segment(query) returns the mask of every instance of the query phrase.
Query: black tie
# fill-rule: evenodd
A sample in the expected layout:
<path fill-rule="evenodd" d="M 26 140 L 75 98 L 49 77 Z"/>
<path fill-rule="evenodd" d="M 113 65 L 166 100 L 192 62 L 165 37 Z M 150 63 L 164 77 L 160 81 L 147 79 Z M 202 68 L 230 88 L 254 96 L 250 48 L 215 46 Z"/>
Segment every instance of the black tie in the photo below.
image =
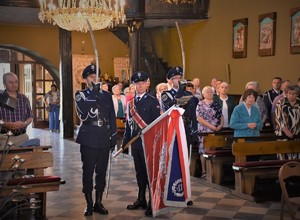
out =
<path fill-rule="evenodd" d="M 137 103 L 140 101 L 141 97 L 137 97 Z"/>

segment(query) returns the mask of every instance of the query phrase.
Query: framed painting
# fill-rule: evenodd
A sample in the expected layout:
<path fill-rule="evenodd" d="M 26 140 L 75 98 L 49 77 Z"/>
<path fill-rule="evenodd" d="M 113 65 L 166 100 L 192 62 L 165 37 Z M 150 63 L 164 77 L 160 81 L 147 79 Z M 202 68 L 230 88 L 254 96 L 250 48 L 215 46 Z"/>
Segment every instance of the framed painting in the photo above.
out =
<path fill-rule="evenodd" d="M 291 23 L 290 40 L 290 52 L 291 54 L 295 54 L 300 53 L 300 7 L 298 7 L 290 10 Z"/>
<path fill-rule="evenodd" d="M 277 13 L 276 12 L 272 12 L 267 14 L 259 15 L 259 53 L 258 51 L 259 56 L 270 56 L 275 55 L 275 51 L 276 33 L 276 17 Z"/>
<path fill-rule="evenodd" d="M 235 58 L 243 58 L 247 57 L 247 48 L 248 22 L 248 18 L 245 18 L 241 19 L 233 20 L 233 40 L 232 57 Z"/>

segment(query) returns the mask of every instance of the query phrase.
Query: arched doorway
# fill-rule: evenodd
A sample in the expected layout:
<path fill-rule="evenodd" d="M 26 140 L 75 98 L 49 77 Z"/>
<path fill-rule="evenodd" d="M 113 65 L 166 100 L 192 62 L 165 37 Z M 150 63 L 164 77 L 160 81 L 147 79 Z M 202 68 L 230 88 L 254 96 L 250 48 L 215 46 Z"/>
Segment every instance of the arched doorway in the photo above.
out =
<path fill-rule="evenodd" d="M 49 91 L 52 84 L 56 84 L 59 89 L 60 86 L 58 74 L 58 70 L 52 66 L 49 62 L 37 54 L 24 48 L 19 47 L 11 45 L 0 45 L 0 89 L 4 89 L 3 86 L 2 77 L 5 72 L 12 72 L 16 73 L 19 78 L 19 88 L 20 92 L 26 95 L 29 99 L 31 104 L 33 115 L 33 120 L 32 127 L 37 128 L 47 128 L 49 123 L 48 117 L 49 119 L 48 113 L 45 108 L 43 101 L 43 96 Z"/>

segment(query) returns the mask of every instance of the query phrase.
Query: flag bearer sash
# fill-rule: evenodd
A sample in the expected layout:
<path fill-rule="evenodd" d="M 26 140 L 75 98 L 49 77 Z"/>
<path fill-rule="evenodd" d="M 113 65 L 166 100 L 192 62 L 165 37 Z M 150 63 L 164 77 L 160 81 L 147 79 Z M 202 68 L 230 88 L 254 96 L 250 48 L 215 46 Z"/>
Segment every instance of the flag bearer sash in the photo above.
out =
<path fill-rule="evenodd" d="M 136 108 L 134 102 L 134 98 L 130 100 L 129 103 L 129 110 L 132 117 L 137 125 L 142 129 L 144 129 L 147 125 L 141 117 L 136 110 Z"/>
<path fill-rule="evenodd" d="M 150 185 L 150 190 L 152 201 L 152 209 L 153 217 L 170 211 L 177 207 L 186 207 L 186 203 L 191 200 L 190 173 L 188 163 L 188 151 L 182 115 L 184 111 L 183 109 L 173 106 L 143 130 L 141 135 L 142 139 L 147 170 L 148 178 Z"/>

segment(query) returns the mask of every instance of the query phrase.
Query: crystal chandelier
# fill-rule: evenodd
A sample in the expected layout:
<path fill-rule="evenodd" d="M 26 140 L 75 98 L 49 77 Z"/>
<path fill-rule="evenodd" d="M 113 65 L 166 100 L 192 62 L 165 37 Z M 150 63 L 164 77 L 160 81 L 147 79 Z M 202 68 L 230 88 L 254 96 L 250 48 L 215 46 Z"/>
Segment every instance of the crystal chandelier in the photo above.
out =
<path fill-rule="evenodd" d="M 44 21 L 57 25 L 62 28 L 69 31 L 76 31 L 87 32 L 89 29 L 87 22 L 87 19 L 91 26 L 92 30 L 98 30 L 113 26 L 125 21 L 126 17 L 124 11 L 124 0 L 56 0 L 57 4 L 54 3 L 54 0 L 39 0 L 40 6 L 40 11 L 38 15 L 39 19 L 44 23 Z"/>
<path fill-rule="evenodd" d="M 186 4 L 184 3 L 195 4 L 196 2 L 196 0 L 162 0 L 165 2 L 171 4 L 177 4 L 175 5 L 180 4 Z"/>

